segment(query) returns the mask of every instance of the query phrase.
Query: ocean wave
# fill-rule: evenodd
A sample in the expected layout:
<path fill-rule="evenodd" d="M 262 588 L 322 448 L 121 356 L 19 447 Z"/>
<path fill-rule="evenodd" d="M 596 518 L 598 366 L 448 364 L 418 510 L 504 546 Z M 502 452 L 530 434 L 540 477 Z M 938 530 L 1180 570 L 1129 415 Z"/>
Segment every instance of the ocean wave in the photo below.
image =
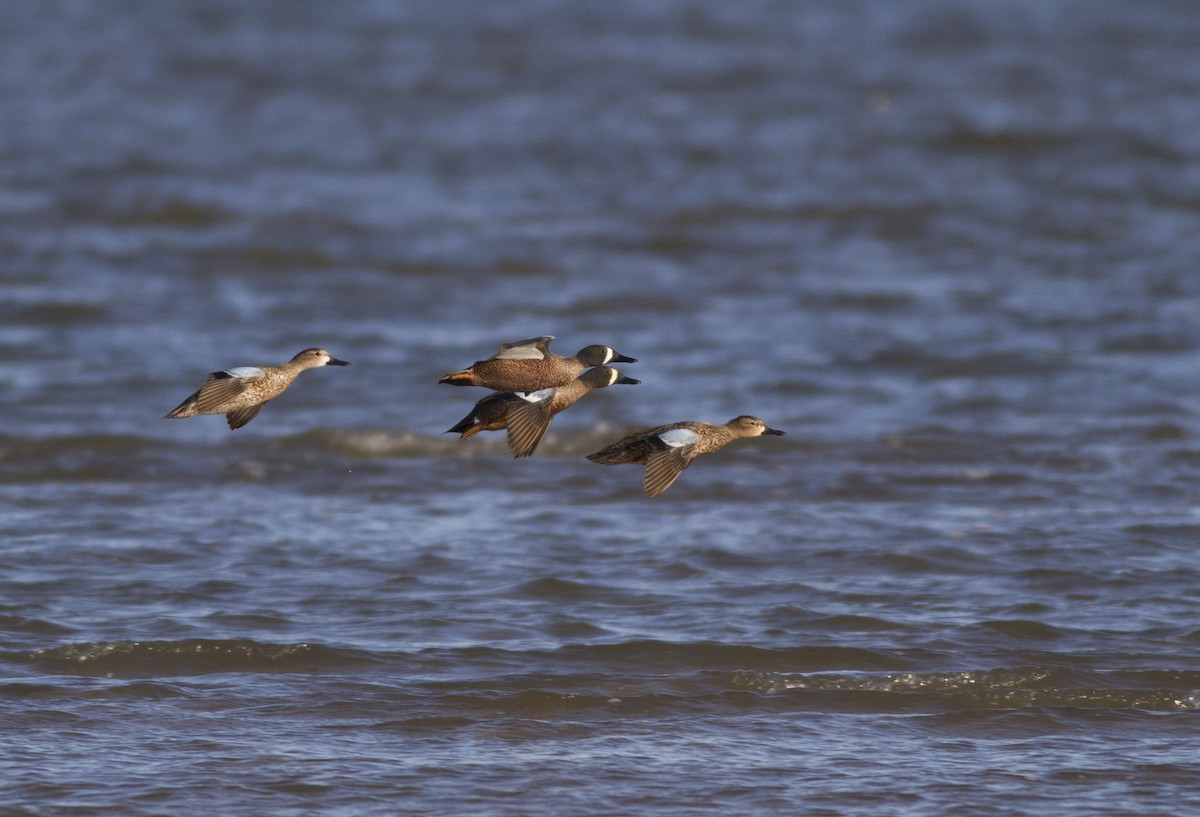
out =
<path fill-rule="evenodd" d="M 738 673 L 734 685 L 769 694 L 814 693 L 822 697 L 822 707 L 840 708 L 851 704 L 856 697 L 876 708 L 892 711 L 914 708 L 946 710 L 1044 707 L 1118 710 L 1175 711 L 1200 709 L 1200 672 L 1129 671 L 1108 673 L 1051 667 L 1024 667 L 1005 669 L 869 674 L 826 673 L 778 674 Z"/>
<path fill-rule="evenodd" d="M 445 458 L 466 459 L 489 457 L 511 458 L 504 433 L 491 433 L 463 441 L 452 435 L 433 435 L 405 430 L 350 430 L 319 428 L 296 434 L 271 438 L 240 439 L 212 444 L 135 435 L 70 434 L 30 439 L 0 434 L 0 483 L 27 482 L 33 479 L 89 480 L 159 478 L 175 470 L 194 474 L 197 465 L 211 460 L 214 465 L 229 464 L 232 449 L 238 461 L 286 462 L 297 458 L 307 463 L 319 455 L 350 460 Z M 534 457 L 581 457 L 633 430 L 605 427 L 550 429 Z M 773 449 L 794 444 L 786 440 L 773 443 Z"/>
<path fill-rule="evenodd" d="M 445 457 L 468 458 L 487 456 L 511 457 L 507 447 L 506 436 L 503 432 L 485 433 L 467 440 L 461 440 L 455 435 L 446 434 L 437 436 L 408 431 L 316 429 L 305 433 L 275 440 L 268 447 L 279 450 L 299 449 L 316 450 L 351 458 L 402 458 Z M 557 429 L 552 426 L 535 452 L 535 457 L 568 457 L 585 455 L 633 430 L 607 428 L 571 428 Z"/>
<path fill-rule="evenodd" d="M 69 434 L 42 438 L 24 438 L 8 435 L 0 436 L 0 483 L 21 484 L 43 480 L 79 481 L 125 478 L 138 469 L 145 469 L 150 461 L 164 458 L 161 443 L 148 438 L 131 435 L 85 434 Z"/>
<path fill-rule="evenodd" d="M 1200 709 L 1200 671 L 1149 668 L 1112 670 L 1063 666 L 1028 666 L 989 669 L 913 670 L 910 665 L 939 658 L 930 654 L 904 656 L 865 649 L 818 645 L 773 649 L 737 644 L 644 640 L 607 644 L 574 644 L 546 650 L 512 650 L 492 647 L 426 648 L 397 652 L 376 652 L 348 646 L 295 643 L 268 643 L 247 639 L 190 639 L 175 641 L 84 642 L 7 656 L 33 675 L 16 679 L 1 691 L 16 697 L 94 694 L 92 687 L 77 687 L 63 677 L 114 678 L 152 687 L 130 686 L 126 695 L 178 695 L 182 678 L 218 674 L 301 674 L 330 687 L 330 702 L 352 699 L 359 705 L 381 695 L 392 709 L 402 701 L 420 709 L 420 717 L 477 717 L 482 710 L 512 715 L 558 717 L 621 706 L 624 713 L 648 716 L 694 710 L 747 713 L 802 709 L 884 713 L 1030 709 L 1170 712 Z"/>
<path fill-rule="evenodd" d="M 373 663 L 370 655 L 359 650 L 306 643 L 274 644 L 245 639 L 216 640 L 212 639 L 189 639 L 180 641 L 130 641 L 75 643 L 24 654 L 17 659 L 45 672 L 56 674 L 132 678 L 206 675 L 216 673 L 286 673 L 358 667 Z"/>

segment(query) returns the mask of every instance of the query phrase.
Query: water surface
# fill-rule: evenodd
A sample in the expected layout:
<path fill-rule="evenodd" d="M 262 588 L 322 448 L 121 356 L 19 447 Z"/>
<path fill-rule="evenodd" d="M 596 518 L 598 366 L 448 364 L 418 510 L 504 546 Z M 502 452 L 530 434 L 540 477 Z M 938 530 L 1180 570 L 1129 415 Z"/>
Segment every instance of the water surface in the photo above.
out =
<path fill-rule="evenodd" d="M 496 3 L 14 4 L 0 33 L 0 783 L 11 814 L 687 814 L 1166 814 L 1198 809 L 1195 713 L 1200 685 L 1197 349 L 1200 14 L 1190 3 L 1032 1 Z M 443 436 L 484 392 L 436 385 L 438 376 L 492 353 L 501 341 L 548 332 L 560 353 L 603 342 L 639 360 L 623 368 L 642 385 L 602 390 L 557 418 L 534 458 L 511 460 L 501 435 Z M 658 500 L 643 497 L 639 468 L 594 466 L 583 456 L 635 429 L 685 419 L 720 422 L 748 412 L 789 435 L 743 442 L 697 462 Z M 354 365 L 310 372 L 245 428 L 229 433 L 220 417 L 162 420 L 212 369 L 278 363 L 315 344 Z"/>

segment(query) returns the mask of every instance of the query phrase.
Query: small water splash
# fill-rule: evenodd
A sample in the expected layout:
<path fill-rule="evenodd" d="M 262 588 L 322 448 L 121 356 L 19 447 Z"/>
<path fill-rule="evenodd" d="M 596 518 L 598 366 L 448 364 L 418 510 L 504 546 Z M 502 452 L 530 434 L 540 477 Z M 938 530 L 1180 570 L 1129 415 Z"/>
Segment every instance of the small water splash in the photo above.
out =
<path fill-rule="evenodd" d="M 798 692 L 822 693 L 826 708 L 840 695 L 855 698 L 870 694 L 884 694 L 874 704 L 884 710 L 904 710 L 914 706 L 964 710 L 1032 707 L 1116 710 L 1176 711 L 1195 709 L 1200 701 L 1195 689 L 1171 689 L 1158 686 L 1158 678 L 1149 677 L 1145 686 L 1129 686 L 1129 673 L 1122 673 L 1123 685 L 1101 673 L 1081 673 L 1054 668 L 1029 667 L 1016 669 L 889 673 L 816 673 L 799 675 L 751 673 L 740 674 L 733 679 L 735 686 L 774 695 Z"/>
<path fill-rule="evenodd" d="M 206 639 L 189 639 L 180 641 L 125 641 L 70 644 L 36 651 L 19 656 L 23 663 L 30 664 L 45 672 L 108 677 L 162 677 L 227 673 L 312 672 L 372 664 L 369 655 L 360 651 L 306 643 L 272 644 L 245 639 L 220 640 Z"/>

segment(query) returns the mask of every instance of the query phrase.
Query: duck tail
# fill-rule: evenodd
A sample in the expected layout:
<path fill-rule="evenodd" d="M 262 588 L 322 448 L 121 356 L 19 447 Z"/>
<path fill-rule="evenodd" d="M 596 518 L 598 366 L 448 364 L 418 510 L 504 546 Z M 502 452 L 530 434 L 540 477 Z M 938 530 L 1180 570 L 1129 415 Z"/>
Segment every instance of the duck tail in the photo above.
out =
<path fill-rule="evenodd" d="M 473 374 L 469 369 L 448 374 L 438 380 L 438 384 L 447 384 L 459 386 L 466 386 L 473 385 Z"/>
<path fill-rule="evenodd" d="M 201 392 L 197 391 L 182 402 L 173 410 L 163 417 L 166 419 L 179 419 L 192 417 L 197 415 L 196 407 L 196 403 L 200 393 Z"/>
<path fill-rule="evenodd" d="M 620 464 L 624 461 L 620 459 L 618 452 L 614 451 L 609 448 L 606 448 L 588 455 L 585 457 L 590 461 L 602 464 Z"/>
<path fill-rule="evenodd" d="M 466 439 L 478 433 L 482 430 L 482 426 L 477 423 L 475 415 L 473 414 L 467 416 L 443 433 L 460 433 L 460 439 Z"/>

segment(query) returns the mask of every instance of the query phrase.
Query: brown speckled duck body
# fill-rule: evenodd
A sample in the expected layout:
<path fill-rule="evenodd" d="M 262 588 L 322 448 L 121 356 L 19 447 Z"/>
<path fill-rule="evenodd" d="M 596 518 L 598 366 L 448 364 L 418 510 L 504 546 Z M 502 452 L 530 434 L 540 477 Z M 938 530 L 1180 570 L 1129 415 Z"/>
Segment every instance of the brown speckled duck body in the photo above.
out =
<path fill-rule="evenodd" d="M 636 432 L 588 456 L 590 461 L 608 465 L 623 464 L 644 464 L 646 468 L 643 483 L 644 492 L 650 497 L 656 497 L 669 487 L 697 456 L 717 451 L 736 439 L 766 435 L 784 435 L 785 432 L 770 428 L 760 419 L 747 415 L 742 415 L 720 425 L 691 421 L 684 421 Z"/>
<path fill-rule="evenodd" d="M 586 371 L 566 385 L 539 390 L 526 394 L 511 392 L 497 392 L 483 398 L 476 403 L 471 413 L 445 433 L 461 433 L 461 440 L 484 431 L 507 429 L 508 447 L 515 458 L 530 456 L 535 450 L 555 415 L 569 407 L 593 390 L 616 384 L 636 384 L 641 382 L 625 376 L 613 367 L 597 366 Z"/>
<path fill-rule="evenodd" d="M 332 357 L 326 350 L 316 347 L 303 350 L 286 363 L 276 366 L 252 367 L 239 367 L 211 373 L 201 387 L 166 416 L 170 420 L 210 414 L 225 414 L 230 429 L 236 429 L 248 423 L 259 413 L 266 403 L 286 390 L 302 371 L 327 365 L 345 366 L 350 363 Z"/>
<path fill-rule="evenodd" d="M 587 368 L 615 362 L 636 363 L 636 359 L 621 355 L 608 346 L 593 345 L 583 348 L 573 357 L 562 357 L 549 352 L 549 345 L 555 336 L 539 336 L 502 344 L 497 354 L 490 358 L 476 362 L 466 369 L 445 375 L 437 382 L 459 386 L 480 386 L 500 392 L 526 393 L 569 385 Z"/>

